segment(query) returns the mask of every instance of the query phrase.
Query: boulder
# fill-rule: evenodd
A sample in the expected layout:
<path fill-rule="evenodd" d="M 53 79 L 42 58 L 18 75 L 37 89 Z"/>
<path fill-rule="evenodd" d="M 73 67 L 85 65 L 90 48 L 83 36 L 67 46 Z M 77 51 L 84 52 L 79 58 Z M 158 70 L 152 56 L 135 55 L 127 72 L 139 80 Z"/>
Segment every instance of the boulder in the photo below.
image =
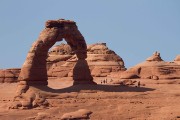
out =
<path fill-rule="evenodd" d="M 127 80 L 123 80 L 113 81 L 112 84 L 125 85 L 123 86 L 135 85 L 135 83 L 138 81 L 133 80 L 125 79 Z"/>
<path fill-rule="evenodd" d="M 160 79 L 159 78 L 158 76 L 154 75 L 153 76 L 152 74 L 151 79 L 156 80 Z"/>
<path fill-rule="evenodd" d="M 139 74 L 141 70 L 141 67 L 133 67 L 135 68 L 131 68 L 121 73 L 121 74 L 120 78 L 123 79 L 134 79 L 139 78 Z"/>
<path fill-rule="evenodd" d="M 89 110 L 85 109 L 80 109 L 74 112 L 66 113 L 61 117 L 61 120 L 78 120 L 85 119 L 89 119 L 90 114 L 91 114 L 93 113 Z"/>

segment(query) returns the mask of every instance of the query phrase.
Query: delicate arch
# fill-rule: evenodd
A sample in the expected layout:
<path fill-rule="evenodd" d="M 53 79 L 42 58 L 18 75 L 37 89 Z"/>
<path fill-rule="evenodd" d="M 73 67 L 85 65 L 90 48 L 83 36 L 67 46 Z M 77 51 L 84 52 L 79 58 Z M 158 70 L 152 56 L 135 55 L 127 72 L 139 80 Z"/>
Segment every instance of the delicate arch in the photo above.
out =
<path fill-rule="evenodd" d="M 86 53 L 87 46 L 83 36 L 82 35 L 78 29 L 75 22 L 68 20 L 60 19 L 58 20 L 50 20 L 46 22 L 46 27 L 40 34 L 38 38 L 33 44 L 30 50 L 27 55 L 27 57 L 24 64 L 23 64 L 19 78 L 20 83 L 24 83 L 30 85 L 46 85 L 49 83 L 47 82 L 48 78 L 47 76 L 46 61 L 48 50 L 58 41 L 62 41 L 63 37 L 72 49 L 76 54 L 79 60 L 78 61 L 73 72 L 77 78 L 73 77 L 77 84 L 77 81 L 88 81 L 88 83 L 93 83 L 93 79 L 88 68 L 87 62 L 85 60 L 87 56 L 87 51 Z M 83 70 L 85 76 L 83 77 L 78 77 L 78 75 L 82 75 L 83 74 L 78 72 Z"/>

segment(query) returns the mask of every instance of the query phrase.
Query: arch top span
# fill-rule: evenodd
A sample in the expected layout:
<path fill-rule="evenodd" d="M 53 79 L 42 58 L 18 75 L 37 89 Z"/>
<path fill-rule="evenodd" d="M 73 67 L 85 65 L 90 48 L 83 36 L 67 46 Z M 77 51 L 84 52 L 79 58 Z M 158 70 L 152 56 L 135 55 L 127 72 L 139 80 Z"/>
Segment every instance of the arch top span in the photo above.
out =
<path fill-rule="evenodd" d="M 46 21 L 45 26 L 47 28 L 57 27 L 58 28 L 63 28 L 65 26 L 71 26 L 75 27 L 76 26 L 76 22 L 75 22 L 71 20 L 60 19 L 58 20 L 50 20 Z"/>
<path fill-rule="evenodd" d="M 50 20 L 46 21 L 45 26 L 45 30 L 54 29 L 56 31 L 57 29 L 58 34 L 54 40 L 55 42 L 60 41 L 64 38 L 67 43 L 69 44 L 72 49 L 76 54 L 79 59 L 83 59 L 87 57 L 86 54 L 87 46 L 84 38 L 78 29 L 77 25 L 75 24 L 77 23 L 71 20 L 60 19 L 58 20 Z"/>

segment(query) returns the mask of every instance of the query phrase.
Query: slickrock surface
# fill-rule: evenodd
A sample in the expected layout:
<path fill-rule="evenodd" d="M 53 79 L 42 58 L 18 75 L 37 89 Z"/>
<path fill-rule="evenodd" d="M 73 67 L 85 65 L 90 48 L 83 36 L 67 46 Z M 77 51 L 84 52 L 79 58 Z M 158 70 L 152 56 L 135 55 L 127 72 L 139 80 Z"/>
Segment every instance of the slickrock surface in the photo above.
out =
<path fill-rule="evenodd" d="M 84 119 L 89 119 L 89 115 L 93 113 L 92 112 L 86 109 L 80 109 L 74 112 L 66 113 L 61 117 L 61 120 L 77 120 L 75 119 L 79 120 Z"/>
<path fill-rule="evenodd" d="M 93 85 L 86 86 L 82 85 L 72 86 L 73 82 L 72 78 L 65 77 L 60 79 L 53 79 L 48 81 L 48 86 L 54 90 L 49 91 L 52 95 L 46 98 L 50 107 L 40 107 L 26 110 L 22 109 L 8 109 L 14 98 L 13 98 L 15 94 L 17 83 L 8 83 L 0 84 L 0 119 L 3 120 L 61 120 L 64 114 L 73 112 L 77 111 L 81 109 L 87 109 L 93 113 L 89 116 L 90 120 L 130 120 L 128 119 L 137 120 L 179 120 L 180 112 L 179 110 L 180 106 L 179 102 L 180 96 L 180 79 L 172 80 L 161 80 L 139 79 L 133 79 L 132 83 L 136 84 L 132 86 L 120 85 L 114 85 L 109 81 L 116 81 L 120 79 L 106 77 L 107 81 L 107 84 L 101 84 L 101 80 L 106 79 L 102 77 L 98 77 L 93 80 L 99 84 L 95 86 Z M 123 83 L 127 84 L 131 84 L 130 81 L 124 81 Z M 140 87 L 135 87 L 140 80 L 140 82 Z M 51 96 L 54 96 L 53 99 Z M 133 82 L 137 81 L 137 83 Z"/>

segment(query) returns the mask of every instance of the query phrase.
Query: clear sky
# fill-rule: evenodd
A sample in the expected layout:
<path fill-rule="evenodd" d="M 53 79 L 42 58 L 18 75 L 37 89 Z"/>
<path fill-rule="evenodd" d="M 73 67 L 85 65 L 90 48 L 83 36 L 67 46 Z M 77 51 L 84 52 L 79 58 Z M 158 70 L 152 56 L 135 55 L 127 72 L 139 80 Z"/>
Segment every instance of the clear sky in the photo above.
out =
<path fill-rule="evenodd" d="M 37 38 L 44 26 L 45 21 L 51 19 L 57 19 L 62 18 L 76 21 L 79 29 L 85 38 L 87 43 L 90 44 L 100 42 L 106 42 L 108 47 L 115 51 L 118 55 L 122 57 L 127 68 L 135 65 L 143 61 L 148 57 L 152 55 L 153 52 L 158 51 L 160 52 L 163 59 L 167 61 L 173 61 L 175 57 L 180 53 L 180 0 L 88 0 L 90 1 L 84 0 L 0 0 L 0 68 L 8 68 L 21 67 L 32 44 Z"/>

